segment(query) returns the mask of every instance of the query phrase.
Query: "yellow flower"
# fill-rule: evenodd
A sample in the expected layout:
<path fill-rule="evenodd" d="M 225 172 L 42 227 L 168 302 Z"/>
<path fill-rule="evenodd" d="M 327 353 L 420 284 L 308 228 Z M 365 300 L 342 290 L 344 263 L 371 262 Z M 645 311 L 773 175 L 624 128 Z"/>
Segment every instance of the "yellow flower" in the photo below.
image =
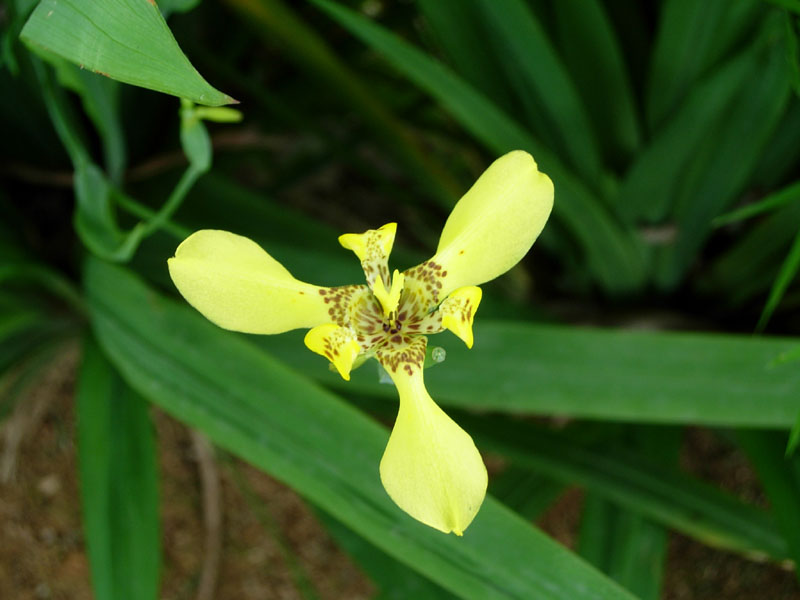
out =
<path fill-rule="evenodd" d="M 429 396 L 422 377 L 428 335 L 449 329 L 472 348 L 472 321 L 481 298 L 480 284 L 498 277 L 521 260 L 540 233 L 551 211 L 554 187 L 529 154 L 516 150 L 496 160 L 457 204 L 446 222 L 435 256 L 414 268 L 389 274 L 388 261 L 396 231 L 394 222 L 361 234 L 343 234 L 339 239 L 342 246 L 353 251 L 361 262 L 368 284 L 326 288 L 301 282 L 253 241 L 229 232 L 210 230 L 197 231 L 183 242 L 169 261 L 170 276 L 183 296 L 208 319 L 225 329 L 258 334 L 274 334 L 298 328 L 310 328 L 304 340 L 309 349 L 329 359 L 346 381 L 354 365 L 375 357 L 393 379 L 400 397 L 399 413 L 380 464 L 380 478 L 391 499 L 412 517 L 440 531 L 461 535 L 478 511 L 486 494 L 487 472 L 471 437 L 444 413 Z"/>

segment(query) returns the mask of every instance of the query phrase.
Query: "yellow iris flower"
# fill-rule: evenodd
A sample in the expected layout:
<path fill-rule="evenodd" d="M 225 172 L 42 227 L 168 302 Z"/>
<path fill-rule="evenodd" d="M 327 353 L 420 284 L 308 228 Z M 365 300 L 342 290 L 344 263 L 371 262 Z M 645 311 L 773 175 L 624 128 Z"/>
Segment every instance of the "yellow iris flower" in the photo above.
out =
<path fill-rule="evenodd" d="M 521 260 L 541 232 L 553 206 L 553 185 L 528 153 L 516 150 L 496 160 L 455 206 L 445 225 L 434 257 L 413 268 L 390 274 L 388 262 L 396 231 L 394 222 L 364 233 L 341 235 L 340 244 L 358 255 L 368 284 L 327 288 L 299 281 L 253 241 L 226 231 L 200 230 L 182 242 L 168 263 L 172 279 L 185 299 L 211 321 L 226 329 L 257 334 L 275 334 L 298 328 L 310 328 L 304 340 L 309 349 L 329 359 L 346 381 L 355 362 L 375 357 L 393 379 L 400 397 L 399 413 L 379 467 L 381 480 L 391 499 L 412 517 L 440 531 L 462 535 L 482 505 L 487 485 L 487 471 L 471 437 L 441 410 L 426 391 L 422 376 L 428 335 L 449 329 L 472 348 L 472 322 L 482 294 L 477 285 L 498 277 Z"/>

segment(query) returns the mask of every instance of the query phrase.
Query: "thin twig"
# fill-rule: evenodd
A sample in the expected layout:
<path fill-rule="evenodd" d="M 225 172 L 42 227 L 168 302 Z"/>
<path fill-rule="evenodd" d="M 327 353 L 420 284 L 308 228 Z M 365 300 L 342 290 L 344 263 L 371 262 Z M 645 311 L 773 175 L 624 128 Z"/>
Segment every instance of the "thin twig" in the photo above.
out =
<path fill-rule="evenodd" d="M 195 455 L 198 463 L 202 489 L 204 520 L 206 530 L 205 549 L 200 579 L 196 596 L 196 600 L 214 600 L 221 556 L 222 536 L 222 506 L 219 474 L 214 454 L 214 450 L 206 437 L 198 431 L 192 430 L 192 438 Z"/>

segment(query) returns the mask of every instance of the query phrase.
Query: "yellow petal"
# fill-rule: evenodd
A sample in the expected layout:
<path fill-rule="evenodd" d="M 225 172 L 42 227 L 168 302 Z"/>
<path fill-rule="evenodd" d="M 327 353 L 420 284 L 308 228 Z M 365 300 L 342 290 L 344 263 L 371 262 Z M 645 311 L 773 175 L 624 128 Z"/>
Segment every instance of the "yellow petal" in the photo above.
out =
<path fill-rule="evenodd" d="M 442 232 L 436 254 L 426 263 L 429 267 L 425 272 L 443 284 L 438 294 L 442 299 L 452 291 L 463 286 L 477 285 L 493 279 L 506 272 L 524 257 L 542 230 L 551 212 L 554 192 L 551 180 L 539 171 L 531 155 L 522 151 L 514 151 L 499 158 L 487 169 L 453 209 Z"/>
<path fill-rule="evenodd" d="M 386 368 L 398 388 L 400 403 L 398 416 L 380 465 L 381 480 L 388 494 L 399 507 L 414 518 L 429 526 L 444 532 L 462 535 L 477 513 L 485 496 L 487 485 L 487 472 L 481 457 L 470 436 L 442 411 L 431 398 L 424 385 L 422 368 L 414 363 L 407 371 L 403 365 L 396 365 L 396 369 Z"/>
<path fill-rule="evenodd" d="M 343 378 L 349 382 L 350 372 L 356 359 L 360 352 L 360 347 L 357 341 L 355 332 L 350 327 L 342 327 L 334 323 L 316 326 L 307 333 L 304 339 L 305 345 L 312 351 L 329 359 Z"/>
<path fill-rule="evenodd" d="M 385 287 L 389 287 L 388 258 L 392 249 L 397 227 L 397 223 L 389 223 L 379 228 L 359 234 L 350 233 L 341 235 L 338 240 L 344 248 L 352 250 L 360 260 L 368 283 L 371 289 L 377 279 L 382 279 Z"/>
<path fill-rule="evenodd" d="M 451 331 L 464 341 L 468 348 L 473 348 L 473 334 L 472 330 L 473 320 L 482 296 L 481 288 L 474 286 L 467 286 L 454 291 L 442 303 L 439 309 L 442 326 Z"/>
<path fill-rule="evenodd" d="M 309 328 L 332 320 L 321 292 L 327 292 L 327 288 L 321 288 L 296 280 L 284 267 L 250 239 L 226 231 L 202 230 L 193 234 L 180 244 L 174 257 L 168 260 L 169 271 L 173 281 L 184 298 L 207 318 L 221 327 L 246 333 L 273 334 L 297 328 Z"/>

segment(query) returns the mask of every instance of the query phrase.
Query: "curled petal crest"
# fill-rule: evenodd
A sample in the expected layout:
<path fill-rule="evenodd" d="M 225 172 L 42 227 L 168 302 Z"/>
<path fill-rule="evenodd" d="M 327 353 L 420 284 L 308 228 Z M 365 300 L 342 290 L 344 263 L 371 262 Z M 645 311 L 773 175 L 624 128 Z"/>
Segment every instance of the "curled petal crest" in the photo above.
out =
<path fill-rule="evenodd" d="M 473 333 L 472 328 L 474 317 L 482 296 L 482 290 L 476 286 L 467 286 L 458 289 L 451 293 L 441 304 L 439 310 L 441 314 L 441 323 L 443 328 L 448 329 L 464 341 L 468 348 L 472 348 L 473 342 Z"/>
<path fill-rule="evenodd" d="M 317 326 L 310 330 L 304 338 L 305 345 L 314 352 L 328 358 L 335 367 L 344 380 L 350 381 L 350 372 L 361 350 L 354 331 L 349 327 L 343 327 L 334 323 L 330 323 Z"/>
<path fill-rule="evenodd" d="M 391 365 L 384 362 L 379 351 L 378 356 L 395 383 L 400 397 L 400 407 L 394 427 L 380 464 L 380 476 L 387 493 L 400 508 L 419 521 L 440 531 L 462 535 L 477 513 L 485 496 L 487 484 L 487 472 L 481 457 L 470 436 L 439 408 L 429 395 L 424 385 L 422 367 L 414 362 L 408 370 L 404 364 Z M 424 337 L 421 345 L 424 358 Z M 418 348 L 411 354 L 416 357 Z"/>
<path fill-rule="evenodd" d="M 386 289 L 390 287 L 388 265 L 388 259 L 393 246 L 397 227 L 397 223 L 389 223 L 377 229 L 358 234 L 351 233 L 341 235 L 338 240 L 344 248 L 352 250 L 360 260 L 369 286 L 372 288 L 379 277 L 383 282 Z"/>
<path fill-rule="evenodd" d="M 188 237 L 177 249 L 174 257 L 168 260 L 169 272 L 174 283 L 185 299 L 208 319 L 223 328 L 247 333 L 274 334 L 298 328 L 308 328 L 331 321 L 328 310 L 321 293 L 327 290 L 295 279 L 288 270 L 250 239 L 229 232 L 216 230 L 201 230 Z"/>

